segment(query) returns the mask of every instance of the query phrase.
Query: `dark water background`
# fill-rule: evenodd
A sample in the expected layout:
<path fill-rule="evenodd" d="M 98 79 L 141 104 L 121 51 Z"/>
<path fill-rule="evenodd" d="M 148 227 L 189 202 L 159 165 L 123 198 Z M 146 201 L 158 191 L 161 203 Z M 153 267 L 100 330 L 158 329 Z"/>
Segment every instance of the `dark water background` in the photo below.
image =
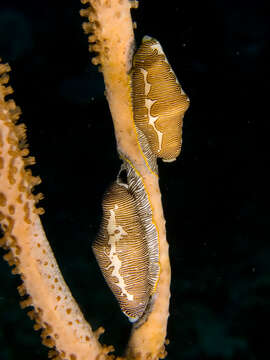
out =
<path fill-rule="evenodd" d="M 265 359 L 269 357 L 270 285 L 269 206 L 263 202 L 268 192 L 261 169 L 267 169 L 269 161 L 265 156 L 269 137 L 267 113 L 262 113 L 263 105 L 269 103 L 269 82 L 265 80 L 269 74 L 269 14 L 266 1 L 167 1 L 160 5 L 154 0 L 144 0 L 134 15 L 138 28 L 136 35 L 138 43 L 144 34 L 156 37 L 161 43 L 178 78 L 191 100 L 191 106 L 184 120 L 183 149 L 180 158 L 173 164 L 160 163 L 160 182 L 166 219 L 172 269 L 172 293 L 168 331 L 170 342 L 168 360 L 254 360 Z M 38 189 L 46 195 L 41 205 L 47 210 L 41 219 L 64 276 L 86 317 L 95 328 L 102 325 L 107 329 L 101 340 L 117 347 L 118 353 L 123 349 L 128 337 L 130 326 L 104 282 L 90 248 L 100 225 L 102 194 L 117 174 L 120 164 L 116 150 L 112 122 L 105 98 L 102 76 L 90 62 L 87 39 L 81 28 L 83 20 L 78 14 L 82 6 L 78 0 L 60 1 L 0 0 L 0 56 L 12 66 L 11 83 L 15 91 L 14 98 L 23 111 L 22 121 L 27 125 L 30 148 L 37 161 L 32 173 L 42 176 L 42 183 Z M 10 269 L 4 260 L 0 260 L 0 360 L 47 360 L 47 348 L 41 345 L 39 334 L 31 329 L 33 324 L 19 306 L 19 296 L 15 287 L 20 284 L 19 278 L 10 274 Z M 259 120 L 260 141 L 256 145 L 255 119 Z M 263 194 L 262 200 L 255 202 L 259 192 Z"/>

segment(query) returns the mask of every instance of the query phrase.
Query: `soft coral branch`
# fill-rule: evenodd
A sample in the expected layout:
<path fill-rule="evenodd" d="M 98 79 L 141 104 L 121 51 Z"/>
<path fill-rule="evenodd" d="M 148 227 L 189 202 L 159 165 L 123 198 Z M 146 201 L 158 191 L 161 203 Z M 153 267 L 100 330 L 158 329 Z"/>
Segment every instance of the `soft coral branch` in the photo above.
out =
<path fill-rule="evenodd" d="M 22 285 L 18 288 L 20 295 L 25 298 L 21 303 L 22 307 L 32 307 L 28 314 L 35 322 L 35 330 L 42 329 L 41 334 L 43 344 L 54 349 L 50 354 L 59 359 L 96 359 L 98 355 L 105 359 L 107 354 L 112 348 L 108 347 L 102 348 L 97 339 L 100 332 L 94 333 L 85 319 L 65 282 L 59 269 L 43 229 L 39 216 L 44 211 L 36 207 L 36 203 L 42 196 L 32 194 L 33 187 L 39 183 L 40 179 L 32 176 L 30 170 L 25 167 L 34 162 L 33 158 L 27 157 L 28 151 L 23 145 L 25 141 L 25 128 L 22 124 L 16 125 L 20 111 L 13 100 L 6 100 L 6 96 L 12 92 L 11 86 L 6 86 L 8 79 L 7 72 L 11 70 L 7 64 L 0 64 L 0 177 L 1 181 L 0 188 L 0 220 L 4 236 L 1 240 L 1 245 L 8 251 L 4 257 L 13 268 L 12 273 L 21 275 Z"/>
<path fill-rule="evenodd" d="M 165 224 L 157 175 L 150 170 L 146 163 L 139 145 L 133 118 L 130 71 L 131 70 L 134 47 L 134 40 L 133 27 L 129 9 L 137 6 L 137 2 L 125 0 L 82 0 L 83 4 L 89 3 L 89 8 L 83 10 L 81 15 L 88 17 L 89 22 L 84 24 L 85 33 L 92 33 L 89 37 L 90 44 L 90 50 L 97 52 L 97 56 L 93 59 L 93 64 L 100 64 L 100 68 L 103 74 L 106 88 L 106 95 L 112 115 L 119 154 L 125 160 L 132 164 L 141 178 L 151 206 L 153 215 L 153 222 L 157 229 L 159 236 L 160 266 L 160 277 L 153 307 L 146 321 L 138 326 L 134 325 L 131 337 L 127 350 L 127 357 L 131 359 L 157 359 L 165 356 L 164 344 L 167 330 L 167 321 L 169 314 L 170 282 L 171 273 L 168 252 L 168 244 L 166 240 Z"/>

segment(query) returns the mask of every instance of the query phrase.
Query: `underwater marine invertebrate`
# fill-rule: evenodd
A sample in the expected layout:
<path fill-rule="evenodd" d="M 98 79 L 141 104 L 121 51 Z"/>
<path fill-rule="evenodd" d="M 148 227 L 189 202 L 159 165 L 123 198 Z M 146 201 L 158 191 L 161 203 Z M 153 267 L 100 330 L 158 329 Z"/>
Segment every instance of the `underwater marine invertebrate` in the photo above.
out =
<path fill-rule="evenodd" d="M 149 256 L 147 240 L 147 233 L 144 225 L 137 211 L 136 200 L 130 191 L 123 184 L 116 182 L 109 189 L 104 196 L 103 205 L 103 220 L 100 233 L 92 246 L 105 278 L 118 300 L 120 304 L 122 311 L 127 315 L 131 322 L 137 321 L 143 314 L 149 301 L 149 297 L 153 292 L 158 279 L 159 270 L 158 261 L 158 247 L 152 247 L 152 254 Z"/>
<path fill-rule="evenodd" d="M 132 93 L 134 116 L 134 121 L 137 128 L 143 132 L 149 143 L 151 150 L 155 156 L 163 159 L 163 161 L 174 161 L 179 154 L 181 149 L 182 139 L 182 128 L 183 116 L 189 105 L 189 100 L 180 85 L 167 59 L 159 42 L 151 37 L 145 36 L 139 48 L 134 55 L 132 77 Z"/>

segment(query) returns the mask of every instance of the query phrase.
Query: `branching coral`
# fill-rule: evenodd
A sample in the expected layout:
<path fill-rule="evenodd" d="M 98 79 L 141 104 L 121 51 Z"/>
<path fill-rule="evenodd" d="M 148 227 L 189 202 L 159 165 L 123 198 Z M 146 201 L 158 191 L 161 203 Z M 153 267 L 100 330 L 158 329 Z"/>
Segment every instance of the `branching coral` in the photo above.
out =
<path fill-rule="evenodd" d="M 13 273 L 20 274 L 23 283 L 18 289 L 23 298 L 22 307 L 33 307 L 28 314 L 36 322 L 35 329 L 42 329 L 42 342 L 51 348 L 50 356 L 59 359 L 84 360 L 113 358 L 111 346 L 101 346 L 97 339 L 103 331 L 101 327 L 94 333 L 84 318 L 77 304 L 64 281 L 42 227 L 39 217 L 43 210 L 35 206 L 42 195 L 33 195 L 32 189 L 41 180 L 32 176 L 28 166 L 34 163 L 34 159 L 28 156 L 28 151 L 25 145 L 25 128 L 23 124 L 16 125 L 20 111 L 12 100 L 6 100 L 6 96 L 12 92 L 11 88 L 7 87 L 9 66 L 1 63 L 0 68 L 1 79 L 0 84 L 0 219 L 4 236 L 1 240 L 1 245 L 8 251 L 5 258 L 13 267 Z M 133 54 L 135 46 L 130 9 L 137 6 L 137 1 L 119 0 L 81 0 L 90 6 L 81 11 L 81 15 L 87 17 L 89 21 L 83 25 L 85 32 L 89 34 L 90 50 L 98 53 L 92 62 L 99 65 L 104 77 L 107 98 L 113 119 L 118 151 L 123 163 L 121 170 L 125 170 L 127 174 L 127 182 L 123 188 L 135 189 L 135 209 L 147 209 L 147 217 L 144 221 L 145 212 L 138 210 L 139 216 L 146 225 L 142 225 L 142 229 L 151 227 L 158 251 L 158 268 L 155 272 L 153 287 L 154 291 L 150 289 L 151 299 L 143 318 L 133 325 L 132 333 L 125 355 L 126 359 L 155 359 L 164 358 L 166 354 L 164 344 L 169 313 L 170 283 L 170 267 L 163 214 L 157 174 L 156 158 L 148 162 L 147 153 L 140 140 L 144 137 L 134 123 L 132 96 L 132 78 L 131 74 Z M 188 100 L 183 95 L 183 103 Z"/>
<path fill-rule="evenodd" d="M 103 351 L 97 340 L 97 336 L 93 333 L 72 296 L 61 274 L 42 227 L 39 216 L 43 210 L 36 207 L 36 203 L 42 197 L 41 193 L 35 197 L 32 193 L 33 186 L 39 183 L 41 179 L 33 177 L 27 166 L 34 163 L 33 157 L 27 157 L 29 151 L 24 147 L 25 139 L 25 128 L 23 124 L 16 125 L 20 111 L 12 100 L 5 101 L 5 97 L 12 92 L 11 87 L 7 87 L 9 66 L 1 63 L 0 68 L 1 77 L 0 84 L 0 157 L 1 178 L 0 197 L 0 214 L 1 226 L 4 232 L 4 236 L 1 240 L 1 245 L 9 251 L 4 257 L 13 268 L 13 273 L 21 275 L 22 285 L 18 287 L 19 294 L 25 298 L 21 303 L 21 307 L 34 307 L 28 314 L 36 322 L 35 330 L 42 329 L 41 335 L 43 344 L 51 348 L 57 348 L 50 354 L 62 359 L 94 359 Z"/>

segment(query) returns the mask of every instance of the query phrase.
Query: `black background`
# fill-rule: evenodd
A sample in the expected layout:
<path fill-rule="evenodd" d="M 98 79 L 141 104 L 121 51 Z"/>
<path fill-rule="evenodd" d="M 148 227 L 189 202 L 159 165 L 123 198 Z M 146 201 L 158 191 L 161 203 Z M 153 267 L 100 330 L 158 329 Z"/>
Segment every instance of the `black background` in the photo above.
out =
<path fill-rule="evenodd" d="M 265 1 L 168 1 L 161 4 L 153 0 L 144 0 L 132 15 L 138 26 L 136 31 L 137 45 L 145 33 L 159 39 L 179 80 L 192 102 L 184 120 L 183 143 L 182 153 L 176 162 L 171 164 L 160 163 L 160 184 L 166 220 L 172 270 L 172 292 L 168 333 L 170 344 L 167 348 L 169 360 L 248 360 L 263 359 L 269 355 L 270 252 L 268 232 L 269 214 L 267 202 L 262 203 L 268 192 L 261 169 L 267 169 L 268 113 L 263 114 L 263 105 L 268 103 L 269 84 L 266 80 L 269 73 L 269 13 Z M 130 331 L 130 326 L 104 282 L 93 256 L 90 245 L 98 230 L 101 217 L 101 201 L 103 192 L 115 178 L 120 165 L 117 152 L 110 113 L 104 95 L 103 77 L 90 62 L 87 39 L 80 26 L 84 20 L 78 15 L 82 6 L 78 0 L 56 1 L 0 0 L 0 57 L 12 65 L 11 84 L 15 90 L 14 97 L 23 112 L 21 119 L 27 125 L 30 150 L 38 162 L 31 170 L 42 178 L 42 183 L 37 189 L 46 195 L 41 204 L 47 212 L 41 217 L 45 230 L 65 278 L 86 317 L 94 329 L 103 324 L 106 330 L 101 341 L 116 346 L 118 355 L 122 352 Z M 20 284 L 19 278 L 10 274 L 10 269 L 4 260 L 0 260 L 0 360 L 47 360 L 47 349 L 40 344 L 39 333 L 32 330 L 33 324 L 19 306 L 19 296 L 15 287 Z M 255 119 L 259 120 L 260 141 L 256 146 Z M 258 193 L 262 193 L 262 202 L 255 202 Z"/>

